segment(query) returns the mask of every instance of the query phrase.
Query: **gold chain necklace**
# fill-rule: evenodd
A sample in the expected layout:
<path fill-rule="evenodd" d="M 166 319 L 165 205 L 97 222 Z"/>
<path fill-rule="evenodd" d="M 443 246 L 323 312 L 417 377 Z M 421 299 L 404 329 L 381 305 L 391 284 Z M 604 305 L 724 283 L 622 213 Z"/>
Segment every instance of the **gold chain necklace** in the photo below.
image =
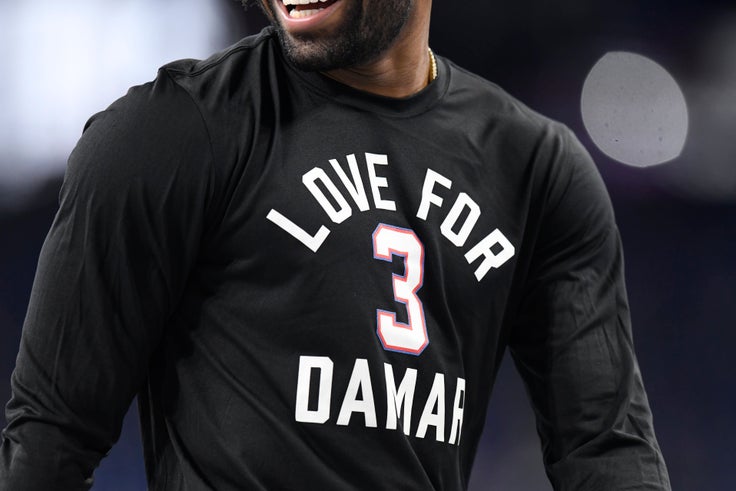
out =
<path fill-rule="evenodd" d="M 430 60 L 430 66 L 429 81 L 430 83 L 436 79 L 438 75 L 438 71 L 437 64 L 434 54 L 430 47 L 428 49 Z"/>

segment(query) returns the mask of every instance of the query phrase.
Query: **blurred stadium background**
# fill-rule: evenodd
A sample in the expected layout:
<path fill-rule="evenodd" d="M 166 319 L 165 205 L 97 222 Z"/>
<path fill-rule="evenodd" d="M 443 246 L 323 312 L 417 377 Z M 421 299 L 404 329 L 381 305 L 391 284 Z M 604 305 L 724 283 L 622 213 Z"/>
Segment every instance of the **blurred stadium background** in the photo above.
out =
<path fill-rule="evenodd" d="M 736 490 L 736 386 L 733 351 L 736 342 L 736 5 L 730 0 L 513 1 L 435 1 L 431 41 L 434 51 L 495 82 L 533 108 L 572 127 L 594 157 L 612 196 L 625 248 L 628 287 L 638 355 L 674 490 Z M 235 0 L 78 0 L 73 3 L 46 0 L 0 1 L 0 326 L 0 402 L 9 399 L 9 384 L 39 250 L 52 219 L 65 162 L 87 118 L 124 93 L 128 86 L 152 79 L 158 66 L 175 58 L 203 57 L 259 30 L 266 23 L 256 7 L 245 11 Z M 507 359 L 500 372 L 471 483 L 471 490 L 531 491 L 551 489 L 545 477 L 532 413 L 512 364 Z M 145 490 L 137 417 L 134 406 L 126 419 L 120 440 L 96 473 L 95 490 Z"/>

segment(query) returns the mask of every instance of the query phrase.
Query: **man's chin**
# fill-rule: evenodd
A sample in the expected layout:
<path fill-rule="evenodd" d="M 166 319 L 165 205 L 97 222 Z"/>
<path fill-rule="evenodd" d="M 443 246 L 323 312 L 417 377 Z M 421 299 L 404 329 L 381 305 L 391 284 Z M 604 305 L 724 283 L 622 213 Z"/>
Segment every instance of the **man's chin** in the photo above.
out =
<path fill-rule="evenodd" d="M 284 18 L 286 14 L 280 0 L 264 0 L 273 9 L 281 9 L 272 13 L 272 23 L 276 26 L 281 44 L 285 55 L 294 66 L 305 71 L 327 71 L 364 65 L 376 59 L 390 47 L 407 21 L 412 3 L 407 0 L 384 0 L 372 3 L 372 10 L 364 11 L 362 2 L 357 0 L 343 0 L 329 5 L 324 13 L 315 13 L 314 22 L 290 21 Z"/>
<path fill-rule="evenodd" d="M 301 37 L 297 38 L 286 33 L 282 30 L 279 30 L 279 36 L 284 54 L 292 65 L 303 71 L 325 71 L 346 66 L 350 63 L 343 63 L 333 59 L 333 54 L 329 48 L 324 46 L 321 42 Z"/>
<path fill-rule="evenodd" d="M 326 71 L 338 68 L 345 68 L 356 64 L 361 61 L 363 49 L 356 49 L 357 45 L 352 30 L 346 27 L 339 27 L 332 32 L 328 33 L 321 30 L 297 32 L 289 32 L 277 19 L 273 24 L 275 25 L 283 52 L 291 63 L 298 68 L 305 71 Z"/>

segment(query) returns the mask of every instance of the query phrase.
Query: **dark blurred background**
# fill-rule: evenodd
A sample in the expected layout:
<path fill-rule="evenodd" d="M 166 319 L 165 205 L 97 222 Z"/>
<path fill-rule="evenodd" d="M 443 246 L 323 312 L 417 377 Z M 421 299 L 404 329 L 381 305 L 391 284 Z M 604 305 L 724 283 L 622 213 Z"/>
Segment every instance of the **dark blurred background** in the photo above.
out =
<path fill-rule="evenodd" d="M 658 438 L 669 468 L 674 490 L 736 490 L 736 390 L 733 348 L 736 344 L 736 4 L 732 1 L 696 0 L 572 0 L 556 2 L 537 0 L 455 2 L 435 0 L 431 40 L 434 51 L 491 80 L 533 108 L 570 126 L 593 155 L 611 194 L 625 248 L 627 280 L 636 347 L 654 415 Z M 257 7 L 245 10 L 234 0 L 78 0 L 74 5 L 46 0 L 0 1 L 0 253 L 0 401 L 5 402 L 39 250 L 55 212 L 64 165 L 86 119 L 124 93 L 128 86 L 152 79 L 158 66 L 174 58 L 203 57 L 259 30 L 266 23 Z M 471 490 L 551 490 L 543 472 L 540 447 L 525 392 L 508 358 L 500 371 L 471 483 Z M 666 131 L 677 126 L 666 110 L 678 101 L 655 96 L 626 105 L 628 84 L 654 84 L 642 71 L 627 73 L 627 65 L 609 65 L 604 75 L 616 78 L 619 99 L 598 93 L 597 115 L 611 113 L 610 122 L 630 140 L 614 141 L 642 153 L 670 141 L 680 156 L 658 166 L 625 165 L 599 150 L 600 142 L 616 135 L 596 135 L 582 122 L 581 95 L 592 68 L 609 52 L 635 53 L 649 59 L 669 75 L 687 104 L 687 137 L 681 150 Z M 137 415 L 134 406 L 126 419 L 121 439 L 96 473 L 95 490 L 145 490 Z M 646 125 L 656 124 L 665 137 L 648 143 Z"/>

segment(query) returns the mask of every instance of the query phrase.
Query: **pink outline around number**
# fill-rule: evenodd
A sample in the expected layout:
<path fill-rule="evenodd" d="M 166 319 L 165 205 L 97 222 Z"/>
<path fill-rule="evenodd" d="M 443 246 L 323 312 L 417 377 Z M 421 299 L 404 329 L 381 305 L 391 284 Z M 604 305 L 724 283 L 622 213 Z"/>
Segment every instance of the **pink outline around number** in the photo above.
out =
<path fill-rule="evenodd" d="M 417 295 L 418 290 L 423 286 L 424 266 L 424 246 L 413 230 L 381 223 L 376 228 L 372 235 L 374 258 L 388 262 L 392 261 L 394 255 L 404 257 L 404 276 L 392 273 L 392 283 L 395 301 L 404 304 L 407 310 L 408 324 L 397 322 L 395 312 L 379 309 L 376 316 L 377 324 L 376 332 L 385 350 L 409 354 L 417 356 L 422 353 L 429 343 L 424 312 L 423 304 Z M 401 251 L 389 246 L 387 255 L 379 254 L 375 236 L 385 229 L 412 236 L 420 248 L 419 267 L 419 279 L 410 292 L 419 307 L 421 327 L 424 341 L 422 345 L 416 349 L 388 344 L 384 337 L 381 327 L 381 318 L 388 319 L 391 323 L 391 327 L 414 331 L 419 328 L 413 326 L 411 310 L 409 306 L 410 298 L 402 299 L 397 296 L 396 282 L 402 280 L 406 283 L 409 265 L 408 258 L 409 251 Z"/>

